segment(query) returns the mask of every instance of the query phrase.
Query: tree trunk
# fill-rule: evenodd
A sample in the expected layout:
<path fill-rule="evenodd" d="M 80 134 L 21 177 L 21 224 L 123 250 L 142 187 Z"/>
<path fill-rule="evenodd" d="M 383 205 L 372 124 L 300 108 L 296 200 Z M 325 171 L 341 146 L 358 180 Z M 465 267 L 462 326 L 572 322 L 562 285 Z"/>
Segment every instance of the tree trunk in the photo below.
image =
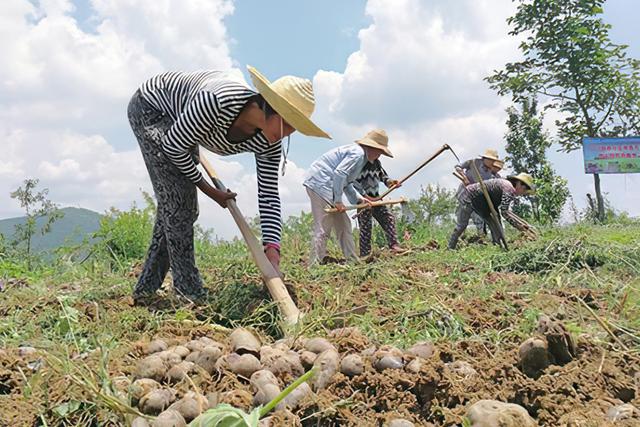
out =
<path fill-rule="evenodd" d="M 605 218 L 604 206 L 604 202 L 601 191 L 599 174 L 595 173 L 594 175 L 594 181 L 596 197 L 597 205 L 597 218 L 600 223 L 604 222 Z"/>

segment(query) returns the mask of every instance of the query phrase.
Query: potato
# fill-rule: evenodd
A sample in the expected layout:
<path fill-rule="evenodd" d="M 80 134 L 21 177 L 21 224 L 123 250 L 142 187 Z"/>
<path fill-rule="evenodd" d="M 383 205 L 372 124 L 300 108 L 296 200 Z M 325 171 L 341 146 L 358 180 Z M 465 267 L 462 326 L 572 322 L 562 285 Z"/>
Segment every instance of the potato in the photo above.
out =
<path fill-rule="evenodd" d="M 136 369 L 135 377 L 138 379 L 145 378 L 149 378 L 153 379 L 157 381 L 162 381 L 166 373 L 167 367 L 163 359 L 155 355 L 153 355 L 138 361 Z"/>
<path fill-rule="evenodd" d="M 199 340 L 192 340 L 188 342 L 185 345 L 186 348 L 193 352 L 196 351 L 201 351 L 206 347 L 205 343 Z"/>
<path fill-rule="evenodd" d="M 305 349 L 314 353 L 319 354 L 327 350 L 336 348 L 328 340 L 324 338 L 316 337 L 317 338 L 312 338 L 306 341 L 305 345 Z"/>
<path fill-rule="evenodd" d="M 28 358 L 34 356 L 37 352 L 37 351 L 34 347 L 28 346 L 20 346 L 18 349 L 18 356 L 22 358 Z"/>
<path fill-rule="evenodd" d="M 340 371 L 345 375 L 351 377 L 356 375 L 360 375 L 364 370 L 364 364 L 362 359 L 360 355 L 356 354 L 351 354 L 344 357 L 341 362 L 340 367 Z"/>
<path fill-rule="evenodd" d="M 261 405 L 265 405 L 279 395 L 281 391 L 277 384 L 270 383 L 266 383 L 258 387 L 256 392 L 253 398 L 253 405 L 256 406 Z M 276 408 L 281 409 L 284 405 L 282 401 Z"/>
<path fill-rule="evenodd" d="M 414 427 L 415 425 L 414 423 L 405 419 L 399 418 L 397 418 L 392 420 L 386 425 L 389 427 Z"/>
<path fill-rule="evenodd" d="M 264 369 L 255 372 L 251 375 L 250 379 L 250 383 L 254 388 L 255 391 L 261 386 L 265 384 L 269 384 L 269 383 L 278 385 L 279 382 L 276 376 L 270 371 Z"/>
<path fill-rule="evenodd" d="M 549 365 L 549 359 L 548 346 L 546 340 L 535 338 L 529 338 L 519 346 L 519 365 L 524 374 L 536 380 Z"/>
<path fill-rule="evenodd" d="M 227 362 L 231 371 L 238 375 L 248 378 L 255 372 L 262 368 L 260 361 L 252 354 L 248 353 L 240 355 L 233 353 L 227 356 Z"/>
<path fill-rule="evenodd" d="M 141 398 L 138 406 L 143 413 L 149 415 L 157 415 L 168 407 L 175 399 L 175 393 L 173 390 L 165 389 L 158 389 L 152 391 Z"/>
<path fill-rule="evenodd" d="M 195 363 L 200 355 L 201 351 L 197 350 L 194 351 L 193 351 L 187 356 L 186 356 L 184 360 L 187 361 Z"/>
<path fill-rule="evenodd" d="M 613 406 L 609 408 L 606 415 L 608 420 L 611 422 L 615 422 L 628 419 L 635 416 L 633 415 L 640 416 L 640 410 L 636 409 L 631 403 L 621 404 L 622 405 Z"/>
<path fill-rule="evenodd" d="M 221 355 L 221 350 L 217 347 L 212 346 L 208 346 L 203 349 L 199 354 L 197 360 L 196 358 L 195 364 L 199 366 L 209 373 L 209 374 L 213 374 L 217 370 L 216 363 Z"/>
<path fill-rule="evenodd" d="M 231 342 L 231 346 L 232 352 L 240 354 L 251 353 L 257 356 L 260 352 L 261 344 L 257 337 L 248 330 L 243 328 L 237 328 L 230 334 L 229 338 Z"/>
<path fill-rule="evenodd" d="M 144 347 L 143 351 L 145 355 L 149 355 L 155 353 L 156 353 L 167 350 L 168 346 L 166 342 L 164 340 L 158 339 L 150 342 Z"/>
<path fill-rule="evenodd" d="M 182 357 L 178 354 L 172 351 L 166 350 L 153 354 L 163 359 L 168 366 L 173 366 L 181 362 L 182 362 Z"/>
<path fill-rule="evenodd" d="M 129 388 L 129 393 L 131 397 L 134 404 L 135 404 L 145 395 L 154 390 L 161 388 L 161 385 L 156 381 L 152 379 L 146 378 L 142 378 L 134 381 Z"/>
<path fill-rule="evenodd" d="M 314 362 L 318 355 L 315 353 L 311 352 L 307 350 L 305 350 L 300 353 L 300 360 L 304 368 L 308 370 L 312 367 Z"/>
<path fill-rule="evenodd" d="M 150 425 L 146 418 L 138 416 L 132 421 L 131 426 L 132 427 L 150 427 Z"/>
<path fill-rule="evenodd" d="M 294 411 L 298 406 L 305 398 L 314 394 L 311 388 L 307 382 L 304 382 L 291 392 L 284 400 L 285 406 Z"/>
<path fill-rule="evenodd" d="M 187 423 L 183 417 L 180 413 L 174 410 L 166 410 L 159 415 L 152 423 L 152 427 L 187 427 Z"/>
<path fill-rule="evenodd" d="M 290 350 L 286 351 L 276 348 L 272 348 L 267 346 L 263 346 L 260 355 L 260 359 L 264 367 L 272 372 L 277 376 L 285 374 L 289 374 L 293 376 L 299 376 L 304 373 L 304 369 L 297 353 Z"/>
<path fill-rule="evenodd" d="M 477 375 L 477 371 L 473 367 L 472 365 L 465 361 L 459 360 L 458 361 L 450 362 L 445 364 L 446 368 L 459 375 L 465 378 L 468 378 L 472 376 Z"/>
<path fill-rule="evenodd" d="M 330 382 L 332 378 L 337 371 L 339 366 L 339 353 L 334 349 L 328 349 L 318 355 L 318 356 L 314 363 L 314 368 L 317 369 L 317 372 L 310 381 L 315 392 L 326 387 Z"/>
<path fill-rule="evenodd" d="M 214 408 L 219 404 L 220 400 L 221 397 L 219 392 L 213 391 L 215 392 L 211 392 L 207 393 L 206 397 L 208 406 L 209 409 Z"/>
<path fill-rule="evenodd" d="M 469 407 L 467 411 L 467 417 L 471 423 L 471 427 L 493 427 L 497 426 L 506 427 L 537 427 L 537 423 L 533 420 L 525 409 L 519 405 L 491 400 L 480 400 Z"/>
<path fill-rule="evenodd" d="M 209 403 L 204 396 L 189 391 L 184 397 L 169 406 L 168 410 L 174 410 L 180 413 L 188 423 L 194 419 L 209 407 Z"/>
<path fill-rule="evenodd" d="M 406 371 L 416 374 L 420 372 L 421 369 L 424 364 L 424 359 L 417 357 L 408 363 L 405 367 Z"/>
<path fill-rule="evenodd" d="M 183 361 L 169 369 L 166 374 L 166 377 L 169 383 L 174 384 L 179 382 L 186 378 L 194 369 L 195 365 L 193 362 Z"/>
<path fill-rule="evenodd" d="M 185 358 L 190 354 L 190 350 L 184 346 L 180 345 L 176 346 L 171 348 L 171 349 L 174 353 L 179 355 L 180 357 L 184 359 Z"/>
<path fill-rule="evenodd" d="M 428 359 L 434 354 L 435 350 L 433 343 L 427 341 L 424 341 L 416 343 L 407 350 L 407 353 L 411 355 L 416 357 L 420 357 L 424 359 Z"/>
<path fill-rule="evenodd" d="M 373 358 L 373 364 L 376 369 L 380 371 L 387 369 L 400 369 L 404 367 L 403 356 L 402 351 L 392 346 L 384 345 L 374 353 Z"/>

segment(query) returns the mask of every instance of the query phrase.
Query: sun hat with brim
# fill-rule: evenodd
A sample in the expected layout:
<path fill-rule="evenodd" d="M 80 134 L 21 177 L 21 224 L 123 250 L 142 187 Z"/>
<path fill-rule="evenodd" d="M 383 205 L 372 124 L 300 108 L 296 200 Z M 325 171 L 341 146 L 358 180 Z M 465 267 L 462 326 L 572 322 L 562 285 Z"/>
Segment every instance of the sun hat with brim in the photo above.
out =
<path fill-rule="evenodd" d="M 501 169 L 504 167 L 505 162 L 502 160 L 494 160 L 492 164 L 495 167 L 497 167 Z"/>
<path fill-rule="evenodd" d="M 513 175 L 508 177 L 507 179 L 512 180 L 517 180 L 521 182 L 527 186 L 532 192 L 535 191 L 535 187 L 532 176 L 526 173 L 520 173 L 517 175 Z"/>
<path fill-rule="evenodd" d="M 388 137 L 385 131 L 381 129 L 376 129 L 369 132 L 361 139 L 354 141 L 358 144 L 366 146 L 375 148 L 380 150 L 389 157 L 393 157 L 393 156 L 388 147 Z"/>
<path fill-rule="evenodd" d="M 497 150 L 491 149 L 487 149 L 481 157 L 486 159 L 495 160 L 500 160 L 498 156 Z"/>
<path fill-rule="evenodd" d="M 267 103 L 289 124 L 302 134 L 309 136 L 321 137 L 331 139 L 329 135 L 312 122 L 310 118 L 315 108 L 315 100 L 311 81 L 299 77 L 291 76 L 283 76 L 272 83 L 257 70 L 251 66 L 246 66 L 249 72 L 254 85 L 259 93 L 263 96 Z"/>

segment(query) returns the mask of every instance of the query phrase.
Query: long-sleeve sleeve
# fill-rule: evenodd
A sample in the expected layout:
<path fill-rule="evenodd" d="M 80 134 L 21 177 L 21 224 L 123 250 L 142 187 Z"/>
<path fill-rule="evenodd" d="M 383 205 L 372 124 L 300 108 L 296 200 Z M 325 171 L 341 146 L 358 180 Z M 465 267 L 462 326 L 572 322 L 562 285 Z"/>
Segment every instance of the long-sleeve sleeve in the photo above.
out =
<path fill-rule="evenodd" d="M 333 174 L 332 184 L 333 196 L 333 204 L 338 203 L 342 201 L 343 191 L 351 203 L 357 203 L 358 199 L 359 199 L 358 194 L 352 184 L 353 183 L 347 183 L 348 176 L 357 168 L 361 165 L 360 159 L 361 161 L 362 154 L 358 155 L 354 153 L 345 157 L 336 168 Z"/>
<path fill-rule="evenodd" d="M 503 191 L 499 209 L 502 217 L 506 220 L 513 226 L 517 228 L 518 224 L 516 220 L 511 211 L 511 206 L 515 200 L 515 196 L 511 192 Z"/>
<path fill-rule="evenodd" d="M 202 179 L 202 175 L 193 160 L 191 154 L 200 141 L 205 140 L 213 128 L 219 125 L 219 109 L 215 95 L 208 92 L 199 92 L 185 108 L 171 127 L 162 142 L 162 149 L 173 164 L 194 183 L 198 183 Z"/>
<path fill-rule="evenodd" d="M 386 171 L 383 167 L 380 167 L 380 181 L 386 185 L 388 188 L 390 179 Z"/>
<path fill-rule="evenodd" d="M 272 147 L 267 152 L 255 155 L 257 173 L 258 197 L 260 221 L 263 244 L 270 243 L 280 243 L 282 226 L 281 215 L 281 202 L 279 194 L 278 179 L 278 174 L 281 155 L 281 146 L 279 142 Z"/>

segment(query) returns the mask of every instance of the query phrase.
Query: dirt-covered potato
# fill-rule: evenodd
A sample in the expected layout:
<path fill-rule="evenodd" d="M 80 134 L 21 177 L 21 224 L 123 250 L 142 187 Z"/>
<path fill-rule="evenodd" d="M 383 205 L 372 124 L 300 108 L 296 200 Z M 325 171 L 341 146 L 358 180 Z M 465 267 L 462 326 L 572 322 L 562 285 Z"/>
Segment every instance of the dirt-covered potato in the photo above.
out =
<path fill-rule="evenodd" d="M 251 375 L 250 380 L 250 384 L 257 390 L 261 386 L 265 384 L 274 384 L 278 385 L 279 382 L 276 376 L 270 371 L 264 369 L 255 372 Z"/>
<path fill-rule="evenodd" d="M 299 353 L 301 363 L 306 370 L 310 369 L 315 361 L 318 355 L 315 353 L 311 352 L 307 350 L 305 350 Z"/>
<path fill-rule="evenodd" d="M 169 369 L 166 374 L 166 378 L 169 383 L 174 384 L 179 382 L 186 378 L 194 369 L 195 364 L 193 362 L 183 361 Z"/>
<path fill-rule="evenodd" d="M 295 352 L 290 350 L 285 351 L 280 349 L 267 346 L 262 346 L 260 354 L 260 360 L 265 369 L 271 370 L 277 377 L 286 374 L 297 376 L 303 375 L 304 371 L 299 355 Z"/>
<path fill-rule="evenodd" d="M 134 419 L 131 424 L 131 427 L 150 427 L 150 425 L 146 418 L 142 417 L 139 416 Z"/>
<path fill-rule="evenodd" d="M 408 420 L 399 418 L 397 418 L 388 422 L 387 427 L 414 427 L 415 425 L 414 423 Z"/>
<path fill-rule="evenodd" d="M 434 344 L 428 341 L 423 341 L 413 344 L 407 351 L 408 354 L 412 356 L 419 357 L 426 359 L 430 358 L 434 354 L 435 350 Z"/>
<path fill-rule="evenodd" d="M 277 384 L 269 383 L 260 385 L 257 389 L 253 399 L 253 405 L 256 406 L 261 405 L 265 405 L 279 395 L 281 391 Z M 283 409 L 285 403 L 281 402 L 277 407 L 279 409 Z"/>
<path fill-rule="evenodd" d="M 208 405 L 208 408 L 214 408 L 219 404 L 221 397 L 219 392 L 215 391 L 207 393 L 206 397 Z"/>
<path fill-rule="evenodd" d="M 445 364 L 446 368 L 450 370 L 458 375 L 462 377 L 467 378 L 471 377 L 477 374 L 477 372 L 472 365 L 465 361 L 457 360 L 458 361 L 450 362 Z"/>
<path fill-rule="evenodd" d="M 157 415 L 168 407 L 175 399 L 175 391 L 168 389 L 158 389 L 152 391 L 141 398 L 138 407 L 144 414 L 151 415 Z"/>
<path fill-rule="evenodd" d="M 177 354 L 183 359 L 187 357 L 190 353 L 190 350 L 186 347 L 181 345 L 177 345 L 177 346 L 171 348 L 168 350 L 172 350 L 175 354 Z"/>
<path fill-rule="evenodd" d="M 195 363 L 199 357 L 201 353 L 201 351 L 200 350 L 197 350 L 193 351 L 186 356 L 184 360 L 187 361 Z"/>
<path fill-rule="evenodd" d="M 509 403 L 505 403 L 493 400 L 480 400 L 469 407 L 467 411 L 467 417 L 471 423 L 471 427 L 493 427 L 497 426 L 506 427 L 537 427 L 538 425 L 530 416 L 524 408 L 518 405 Z"/>
<path fill-rule="evenodd" d="M 350 354 L 343 358 L 340 364 L 340 372 L 350 377 L 361 374 L 364 370 L 364 363 L 361 356 L 358 354 Z"/>
<path fill-rule="evenodd" d="M 167 410 L 174 410 L 180 413 L 188 423 L 194 419 L 209 407 L 208 399 L 203 396 L 193 392 L 188 392 L 186 395 L 171 405 Z"/>
<path fill-rule="evenodd" d="M 201 351 L 206 347 L 205 343 L 201 341 L 196 339 L 197 340 L 192 340 L 186 343 L 185 346 L 188 349 L 192 352 L 197 351 Z"/>
<path fill-rule="evenodd" d="M 571 334 L 561 322 L 552 319 L 543 314 L 539 319 L 536 331 L 541 334 L 546 338 L 549 353 L 551 357 L 549 362 L 556 364 L 563 365 L 571 361 L 577 354 L 577 347 Z"/>
<path fill-rule="evenodd" d="M 424 359 L 420 358 L 421 357 L 416 357 L 416 358 L 412 360 L 405 366 L 405 370 L 412 373 L 417 374 L 421 371 L 422 367 L 424 364 Z"/>
<path fill-rule="evenodd" d="M 399 369 L 403 368 L 404 364 L 403 359 L 403 355 L 402 351 L 395 347 L 387 345 L 384 345 L 375 352 L 373 356 L 373 365 L 377 370 L 381 371 L 387 369 Z"/>
<path fill-rule="evenodd" d="M 153 379 L 157 381 L 161 381 L 164 377 L 167 370 L 167 366 L 164 360 L 156 355 L 152 355 L 138 361 L 135 373 L 135 377 L 138 379 L 145 378 L 149 378 Z"/>
<path fill-rule="evenodd" d="M 160 339 L 156 339 L 146 344 L 143 350 L 144 354 L 149 355 L 155 353 L 156 353 L 167 350 L 168 348 L 166 341 Z"/>
<path fill-rule="evenodd" d="M 314 368 L 317 369 L 317 372 L 310 381 L 314 392 L 324 388 L 328 385 L 338 369 L 340 358 L 338 352 L 332 348 L 320 353 L 314 363 Z"/>
<path fill-rule="evenodd" d="M 158 416 L 152 423 L 152 427 L 187 427 L 187 424 L 183 416 L 178 412 L 174 410 L 167 410 L 158 415 Z"/>
<path fill-rule="evenodd" d="M 160 357 L 169 366 L 173 366 L 181 362 L 182 362 L 182 357 L 178 354 L 172 351 L 166 350 L 154 354 L 154 355 Z"/>
<path fill-rule="evenodd" d="M 291 410 L 295 410 L 298 406 L 305 398 L 314 394 L 311 388 L 307 382 L 304 382 L 294 389 L 290 394 L 285 397 L 284 402 L 285 406 Z"/>
<path fill-rule="evenodd" d="M 227 356 L 227 362 L 230 370 L 236 374 L 248 378 L 255 372 L 263 368 L 259 360 L 252 354 L 248 353 L 240 355 L 233 353 Z"/>
<path fill-rule="evenodd" d="M 221 350 L 217 347 L 212 346 L 208 346 L 203 349 L 199 354 L 197 360 L 196 358 L 195 364 L 199 366 L 207 372 L 212 375 L 216 370 L 216 363 L 221 355 Z"/>
<path fill-rule="evenodd" d="M 146 378 L 136 379 L 130 386 L 129 389 L 129 393 L 134 404 L 135 404 L 145 395 L 154 390 L 161 388 L 161 385 L 156 381 L 152 379 Z"/>
<path fill-rule="evenodd" d="M 319 337 L 315 337 L 307 340 L 304 346 L 306 350 L 314 353 L 319 354 L 327 350 L 331 349 L 335 350 L 335 346 L 328 341 L 327 339 Z"/>
<path fill-rule="evenodd" d="M 240 354 L 250 353 L 258 356 L 262 345 L 259 339 L 252 333 L 248 330 L 243 328 L 237 328 L 230 334 L 229 339 L 231 343 L 231 351 Z"/>
<path fill-rule="evenodd" d="M 37 351 L 34 347 L 28 346 L 20 346 L 18 349 L 18 356 L 22 358 L 26 358 L 33 357 L 37 352 Z"/>
<path fill-rule="evenodd" d="M 519 346 L 519 365 L 525 375 L 535 379 L 539 377 L 542 373 L 549 365 L 549 359 L 548 346 L 546 340 L 538 338 L 529 338 Z"/>

